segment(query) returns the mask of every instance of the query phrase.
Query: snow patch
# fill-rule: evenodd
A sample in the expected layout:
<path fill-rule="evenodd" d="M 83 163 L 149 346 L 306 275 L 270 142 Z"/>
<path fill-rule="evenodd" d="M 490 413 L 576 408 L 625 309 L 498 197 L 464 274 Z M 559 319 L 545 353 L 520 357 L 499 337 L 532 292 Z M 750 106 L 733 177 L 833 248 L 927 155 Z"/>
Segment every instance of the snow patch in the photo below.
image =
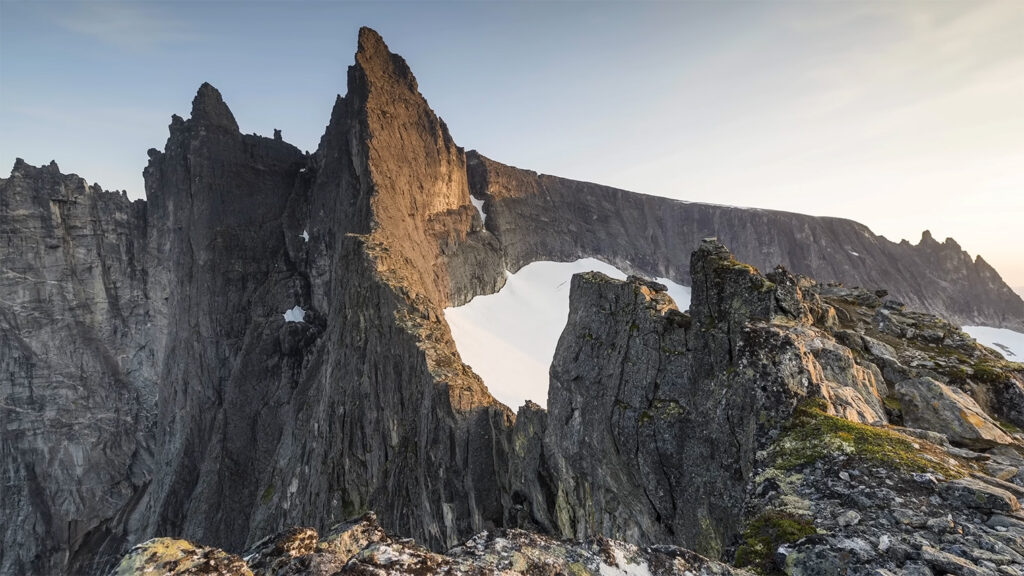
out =
<path fill-rule="evenodd" d="M 979 343 L 999 351 L 1006 359 L 1018 362 L 1024 361 L 1024 333 L 1014 331 L 1006 329 L 982 326 L 964 326 L 963 330 L 976 339 Z"/>
<path fill-rule="evenodd" d="M 477 210 L 481 218 L 482 222 L 486 223 L 486 215 L 483 209 L 484 204 L 484 200 L 479 200 L 470 194 L 470 199 L 472 204 Z"/>
<path fill-rule="evenodd" d="M 309 235 L 307 230 L 304 229 L 302 233 L 298 236 L 304 239 L 304 241 L 308 243 L 309 239 Z"/>
<path fill-rule="evenodd" d="M 303 322 L 304 320 L 305 310 L 299 306 L 296 306 L 289 310 L 288 310 L 283 314 L 285 322 Z"/>
<path fill-rule="evenodd" d="M 475 298 L 464 306 L 445 309 L 445 316 L 461 357 L 483 380 L 492 394 L 507 406 L 516 409 L 528 399 L 542 406 L 546 405 L 550 366 L 557 343 L 568 317 L 570 279 L 574 273 L 598 271 L 616 279 L 625 279 L 626 273 L 597 259 L 589 258 L 567 263 L 540 261 L 529 264 L 514 274 L 506 273 L 506 284 L 498 293 Z M 666 285 L 679 310 L 689 309 L 690 289 L 659 277 L 658 282 Z"/>

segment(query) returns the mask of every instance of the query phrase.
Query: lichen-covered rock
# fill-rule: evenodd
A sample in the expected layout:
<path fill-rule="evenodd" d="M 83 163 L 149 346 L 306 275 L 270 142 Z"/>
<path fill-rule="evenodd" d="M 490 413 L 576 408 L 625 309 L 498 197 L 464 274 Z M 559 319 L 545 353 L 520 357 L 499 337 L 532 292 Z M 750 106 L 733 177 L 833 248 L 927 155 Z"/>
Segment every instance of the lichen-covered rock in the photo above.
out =
<path fill-rule="evenodd" d="M 508 574 L 594 576 L 632 575 L 667 576 L 750 576 L 749 573 L 672 546 L 641 547 L 601 538 L 585 542 L 566 542 L 520 530 L 503 530 L 495 533 L 483 532 L 443 554 L 432 552 L 409 539 L 394 539 L 383 533 L 372 513 L 359 520 L 332 529 L 333 535 L 317 543 L 316 533 L 307 529 L 294 529 L 266 541 L 276 543 L 243 559 L 216 549 L 198 547 L 180 540 L 156 539 L 134 548 L 118 565 L 113 576 L 142 576 L 146 574 L 214 574 L 226 576 L 292 575 L 317 576 L 361 575 L 396 576 L 433 574 L 472 575 Z M 348 544 L 340 549 L 336 545 L 339 540 Z M 298 535 L 301 546 L 294 546 Z"/>
<path fill-rule="evenodd" d="M 957 389 L 943 384 L 930 377 L 902 381 L 896 385 L 895 391 L 901 405 L 904 422 L 907 426 L 940 432 L 946 435 L 952 443 L 973 448 L 989 448 L 998 444 L 1012 444 L 1013 440 L 987 415 L 969 395 Z"/>
<path fill-rule="evenodd" d="M 254 572 L 255 576 L 268 575 L 277 576 L 296 572 L 290 569 L 295 559 L 311 553 L 316 549 L 319 537 L 315 529 L 294 527 L 258 542 L 248 549 L 244 554 L 245 561 Z"/>
<path fill-rule="evenodd" d="M 150 574 L 158 574 L 162 576 L 191 576 L 195 575 L 224 576 L 253 576 L 253 573 L 242 558 L 219 549 L 196 545 L 188 541 L 168 538 L 156 538 L 135 546 L 117 565 L 111 576 L 140 576 Z"/>

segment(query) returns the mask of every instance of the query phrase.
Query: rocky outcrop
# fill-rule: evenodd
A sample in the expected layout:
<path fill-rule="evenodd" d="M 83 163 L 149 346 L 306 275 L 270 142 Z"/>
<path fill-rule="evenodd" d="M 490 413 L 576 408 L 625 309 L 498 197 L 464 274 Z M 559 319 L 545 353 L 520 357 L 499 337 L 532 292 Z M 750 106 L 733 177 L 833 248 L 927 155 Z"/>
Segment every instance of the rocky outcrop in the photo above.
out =
<path fill-rule="evenodd" d="M 565 537 L 580 539 L 600 534 L 641 543 L 674 542 L 719 557 L 740 530 L 747 485 L 752 477 L 757 452 L 764 449 L 803 398 L 828 398 L 831 412 L 850 409 L 865 421 L 884 421 L 872 373 L 818 342 L 832 339 L 811 325 L 813 314 L 802 298 L 793 278 L 780 269 L 769 279 L 748 265 L 739 262 L 716 240 L 705 240 L 692 257 L 693 296 L 689 315 L 679 312 L 662 287 L 633 278 L 623 283 L 594 272 L 573 277 L 569 318 L 552 363 L 548 415 L 542 442 L 549 497 L 545 508 L 533 509 L 539 526 Z M 850 387 L 850 382 L 865 382 L 862 390 Z"/>
<path fill-rule="evenodd" d="M 166 542 L 135 557 L 143 563 L 188 557 L 197 570 L 242 569 L 231 554 L 252 546 L 245 569 L 264 570 L 327 547 L 323 567 L 358 554 L 364 572 L 465 566 L 417 548 L 407 565 L 384 566 L 390 544 L 325 543 L 318 533 L 373 508 L 384 528 L 440 551 L 485 530 L 520 527 L 572 538 L 612 536 L 642 544 L 681 544 L 725 558 L 750 522 L 750 489 L 781 436 L 791 438 L 793 417 L 813 397 L 829 420 L 883 425 L 903 417 L 890 391 L 905 378 L 927 376 L 964 389 L 986 413 L 1016 423 L 1024 412 L 1024 383 L 1017 368 L 969 341 L 955 327 L 854 288 L 816 284 L 780 269 L 765 275 L 738 261 L 718 241 L 701 244 L 688 267 L 695 227 L 678 208 L 613 190 L 590 196 L 587 187 L 510 170 L 506 195 L 494 164 L 463 153 L 424 100 L 406 63 L 371 30 L 363 29 L 346 96 L 338 98 L 316 154 L 306 155 L 281 139 L 242 134 L 228 106 L 211 85 L 199 87 L 189 119 L 173 116 L 165 149 L 151 151 L 145 174 L 148 200 L 133 203 L 49 167 L 33 168 L 20 161 L 0 187 L 0 463 L 1 573 L 100 573 L 131 546 L 158 535 L 192 539 L 215 549 Z M 695 282 L 691 315 L 676 310 L 660 285 L 637 278 L 620 283 L 594 274 L 574 279 L 571 315 L 554 366 L 549 413 L 529 404 L 514 417 L 460 360 L 441 311 L 502 286 L 505 270 L 533 259 L 562 258 L 598 255 L 627 268 Z M 860 229 L 839 221 L 715 207 L 698 207 L 718 228 L 768 230 L 765 256 L 823 266 Z M 1000 283 L 971 264 L 949 260 L 948 275 L 978 289 L 978 317 L 999 325 L 997 311 L 1019 319 L 1018 300 L 1001 301 Z M 480 540 L 466 555 L 494 548 L 493 566 L 507 566 L 506 541 L 521 552 L 537 535 L 517 534 Z M 601 571 L 595 550 L 543 541 L 537 546 Z M 906 281 L 904 299 L 935 309 L 954 305 L 927 295 L 933 286 Z M 1001 479 L 1014 482 L 1023 466 L 1009 454 L 988 456 Z M 669 567 L 696 562 L 682 552 L 652 547 L 645 557 Z M 301 526 L 283 548 L 260 539 L 291 526 Z M 472 203 L 470 189 L 485 199 L 486 227 Z M 913 276 L 919 251 L 898 262 Z M 834 278 L 852 271 L 837 258 Z M 636 201 L 653 226 L 638 220 Z"/>
<path fill-rule="evenodd" d="M 962 391 L 945 385 L 931 378 L 906 379 L 896 386 L 895 393 L 900 403 L 904 424 L 910 427 L 931 430 L 941 430 L 952 443 L 974 448 L 989 448 L 998 444 L 1009 444 L 1013 442 L 999 427 L 977 404 L 969 395 Z"/>
<path fill-rule="evenodd" d="M 665 277 L 684 285 L 690 285 L 687 256 L 703 237 L 717 236 L 743 261 L 766 270 L 780 264 L 788 269 L 824 281 L 837 281 L 873 289 L 884 288 L 913 308 L 942 315 L 963 324 L 999 326 L 1024 331 L 1024 300 L 1006 285 L 995 270 L 980 257 L 974 260 L 951 238 L 940 244 L 926 230 L 917 246 L 904 241 L 898 244 L 876 235 L 862 224 L 839 218 L 816 217 L 778 211 L 684 202 L 546 175 L 503 165 L 473 151 L 468 154 L 472 194 L 483 202 L 487 229 L 500 239 L 508 268 L 514 271 L 535 260 L 569 261 L 594 256 L 626 270 L 651 277 Z"/>
<path fill-rule="evenodd" d="M 552 364 L 548 414 L 542 418 L 532 406 L 521 409 L 514 436 L 515 451 L 536 473 L 516 476 L 522 494 L 543 494 L 519 501 L 533 525 L 566 538 L 581 539 L 600 534 L 639 543 L 669 542 L 770 573 L 823 574 L 912 569 L 917 565 L 938 567 L 950 557 L 970 569 L 985 570 L 984 551 L 999 548 L 999 539 L 982 527 L 988 513 L 1016 513 L 1022 464 L 1019 439 L 1010 436 L 962 387 L 981 399 L 1024 374 L 1022 365 L 1002 362 L 997 354 L 976 344 L 953 325 L 865 291 L 819 284 L 779 268 L 766 275 L 735 259 L 720 242 L 706 239 L 691 257 L 693 296 L 689 314 L 680 313 L 659 285 L 633 277 L 623 283 L 592 272 L 573 277 L 569 318 Z M 900 521 L 887 512 L 894 501 L 925 512 L 924 520 Z M 924 367 L 921 359 L 946 355 L 941 369 L 959 381 Z M 1023 557 L 1016 552 L 997 558 L 1008 570 Z M 927 428 L 917 431 L 889 425 L 890 415 L 905 425 Z M 953 507 L 955 520 L 937 521 Z M 991 366 L 993 374 L 966 365 Z M 946 407 L 936 393 L 957 404 Z M 948 383 L 920 376 L 926 371 Z"/>
<path fill-rule="evenodd" d="M 417 575 L 428 574 L 479 575 L 486 574 L 589 575 L 628 574 L 716 576 L 744 575 L 749 573 L 672 546 L 642 547 L 601 538 L 582 543 L 563 542 L 521 530 L 480 533 L 443 555 L 431 552 L 406 539 L 393 539 L 384 533 L 371 513 L 354 522 L 337 526 L 321 539 L 312 529 L 293 529 L 267 539 L 266 544 L 247 551 L 243 559 L 215 548 L 199 547 L 189 542 L 164 538 L 151 540 L 134 547 L 114 571 L 115 576 L 138 576 L 155 573 L 171 575 L 200 573 L 227 576 L 265 576 L 291 574 L 315 576 L 346 575 Z"/>

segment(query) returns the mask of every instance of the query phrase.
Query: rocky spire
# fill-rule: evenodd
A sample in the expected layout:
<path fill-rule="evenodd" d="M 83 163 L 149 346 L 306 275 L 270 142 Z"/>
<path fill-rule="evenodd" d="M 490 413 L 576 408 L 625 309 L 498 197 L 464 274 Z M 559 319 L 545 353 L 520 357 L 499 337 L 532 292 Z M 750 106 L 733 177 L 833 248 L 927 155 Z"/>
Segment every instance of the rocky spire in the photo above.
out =
<path fill-rule="evenodd" d="M 232 113 L 217 89 L 205 81 L 199 88 L 192 104 L 191 118 L 199 123 L 211 126 L 216 126 L 236 132 L 240 129 Z"/>
<path fill-rule="evenodd" d="M 714 327 L 720 322 L 744 322 L 749 318 L 768 320 L 774 313 L 774 286 L 761 275 L 750 265 L 737 261 L 729 250 L 716 238 L 705 238 L 691 257 L 692 292 L 691 311 L 695 319 L 709 327 Z"/>
<path fill-rule="evenodd" d="M 418 93 L 418 86 L 415 78 L 404 58 L 391 52 L 381 36 L 371 28 L 362 27 L 359 32 L 358 46 L 356 56 L 356 64 L 363 72 L 380 80 L 387 76 L 404 84 L 406 88 Z"/>

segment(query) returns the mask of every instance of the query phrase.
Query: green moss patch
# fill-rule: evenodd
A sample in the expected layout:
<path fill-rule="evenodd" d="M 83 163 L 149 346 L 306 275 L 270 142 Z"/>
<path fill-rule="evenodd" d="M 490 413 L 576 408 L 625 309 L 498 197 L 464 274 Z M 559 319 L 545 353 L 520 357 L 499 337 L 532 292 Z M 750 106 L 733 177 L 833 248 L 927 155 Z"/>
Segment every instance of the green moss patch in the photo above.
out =
<path fill-rule="evenodd" d="M 973 366 L 973 370 L 972 379 L 979 382 L 986 383 L 996 383 L 1000 382 L 1006 378 L 1006 376 L 1000 367 L 990 363 L 979 362 Z"/>
<path fill-rule="evenodd" d="M 735 562 L 737 567 L 748 567 L 759 573 L 768 575 L 781 574 L 774 561 L 775 552 L 781 545 L 794 542 L 818 532 L 810 520 L 786 512 L 770 510 L 762 513 L 748 524 L 743 534 L 743 543 L 737 548 Z"/>
<path fill-rule="evenodd" d="M 822 400 L 805 402 L 796 409 L 782 436 L 773 448 L 776 468 L 789 470 L 812 463 L 826 457 L 842 454 L 888 468 L 908 472 L 936 472 L 947 478 L 957 478 L 965 476 L 967 472 L 960 466 L 949 462 L 949 456 L 940 448 L 925 441 L 910 438 L 887 429 L 854 422 L 826 414 Z"/>
<path fill-rule="evenodd" d="M 273 497 L 275 492 L 275 487 L 274 483 L 272 483 L 266 487 L 261 496 L 261 504 L 265 505 L 269 504 Z"/>

